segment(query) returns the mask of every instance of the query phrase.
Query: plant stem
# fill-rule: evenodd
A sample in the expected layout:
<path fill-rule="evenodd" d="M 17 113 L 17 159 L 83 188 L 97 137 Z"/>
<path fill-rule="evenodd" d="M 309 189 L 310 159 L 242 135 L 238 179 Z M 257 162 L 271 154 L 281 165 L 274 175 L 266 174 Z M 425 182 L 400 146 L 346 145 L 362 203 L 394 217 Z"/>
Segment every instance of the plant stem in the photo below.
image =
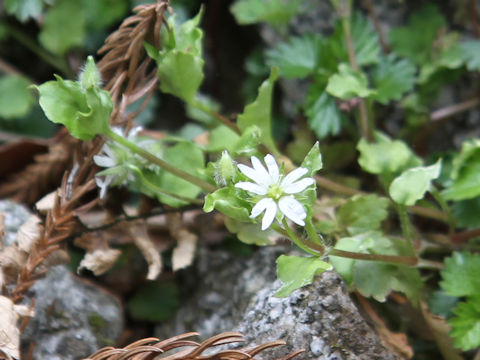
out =
<path fill-rule="evenodd" d="M 433 122 L 439 121 L 447 118 L 476 107 L 480 104 L 480 100 L 477 96 L 473 98 L 457 104 L 447 106 L 443 108 L 439 109 L 435 111 L 430 114 L 430 121 Z"/>
<path fill-rule="evenodd" d="M 316 244 L 322 247 L 323 248 L 321 252 L 324 253 L 324 246 L 323 242 L 320 237 L 319 237 L 311 219 L 312 218 L 308 218 L 306 221 L 306 223 L 305 228 L 310 239 Z"/>
<path fill-rule="evenodd" d="M 396 203 L 396 207 L 400 222 L 402 230 L 403 233 L 406 240 L 407 246 L 411 255 L 415 256 L 417 254 L 416 253 L 413 242 L 412 228 L 409 220 L 407 211 L 405 205 L 397 204 Z"/>
<path fill-rule="evenodd" d="M 217 188 L 213 185 L 204 180 L 182 170 L 172 165 L 157 157 L 123 137 L 115 133 L 113 130 L 109 129 L 108 133 L 104 134 L 111 139 L 126 147 L 144 158 L 157 165 L 176 176 L 193 184 L 201 188 L 205 191 L 210 193 L 215 191 Z"/>
<path fill-rule="evenodd" d="M 365 7 L 366 7 L 369 14 L 370 20 L 371 20 L 378 35 L 380 44 L 383 52 L 384 54 L 388 54 L 390 51 L 389 46 L 385 38 L 384 34 L 381 30 L 380 24 L 378 20 L 378 18 L 375 13 L 375 8 L 374 10 L 373 4 L 371 0 L 364 0 L 363 2 Z"/>
<path fill-rule="evenodd" d="M 316 256 L 322 255 L 313 250 L 304 244 L 302 240 L 298 238 L 294 231 L 290 228 L 285 217 L 284 217 L 282 221 L 282 223 L 287 234 L 290 239 L 300 248 L 308 253 L 313 255 Z"/>
<path fill-rule="evenodd" d="M 447 216 L 448 217 L 449 231 L 450 235 L 454 233 L 456 225 L 456 222 L 454 217 L 447 203 L 440 193 L 436 188 L 432 186 L 432 188 L 430 192 L 443 211 Z"/>
<path fill-rule="evenodd" d="M 198 109 L 202 111 L 207 114 L 212 116 L 226 126 L 238 134 L 241 135 L 241 131 L 237 125 L 238 124 L 236 124 L 226 117 L 220 114 L 203 103 L 197 100 L 195 100 L 191 102 L 190 101 L 189 105 Z"/>
<path fill-rule="evenodd" d="M 73 78 L 75 77 L 75 75 L 66 62 L 62 59 L 56 57 L 40 46 L 21 31 L 10 25 L 6 25 L 7 32 L 20 43 L 46 62 L 60 71 L 68 77 Z"/>
<path fill-rule="evenodd" d="M 338 249 L 332 249 L 329 253 L 330 256 L 334 256 L 354 259 L 376 261 L 413 266 L 417 265 L 418 261 L 417 257 L 407 256 L 381 255 L 382 254 L 368 254 L 346 251 Z"/>

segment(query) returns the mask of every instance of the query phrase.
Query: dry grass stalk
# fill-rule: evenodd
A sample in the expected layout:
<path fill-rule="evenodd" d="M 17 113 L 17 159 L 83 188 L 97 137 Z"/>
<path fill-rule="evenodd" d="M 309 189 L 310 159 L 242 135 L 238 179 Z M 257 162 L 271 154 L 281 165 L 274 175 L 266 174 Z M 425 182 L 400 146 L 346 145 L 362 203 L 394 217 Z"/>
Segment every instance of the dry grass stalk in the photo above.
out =
<path fill-rule="evenodd" d="M 211 355 L 201 355 L 206 350 L 217 346 L 245 341 L 243 337 L 240 333 L 232 332 L 226 332 L 212 337 L 199 343 L 189 339 L 194 336 L 198 336 L 198 333 L 192 332 L 179 335 L 162 341 L 156 338 L 146 338 L 135 342 L 123 348 L 106 347 L 96 352 L 84 360 L 138 360 L 142 359 L 183 360 L 218 360 L 222 359 L 229 360 L 240 360 L 255 359 L 256 355 L 265 350 L 286 344 L 282 341 L 275 341 L 249 348 L 221 350 Z M 293 358 L 304 350 L 298 350 L 287 355 L 277 360 L 288 360 Z"/>

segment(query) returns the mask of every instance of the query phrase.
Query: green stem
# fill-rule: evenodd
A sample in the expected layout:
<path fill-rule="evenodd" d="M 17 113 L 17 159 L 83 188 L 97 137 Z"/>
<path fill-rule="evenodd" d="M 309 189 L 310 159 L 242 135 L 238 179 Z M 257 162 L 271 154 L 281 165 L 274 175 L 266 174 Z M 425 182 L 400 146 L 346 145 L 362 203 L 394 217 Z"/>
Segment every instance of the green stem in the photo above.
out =
<path fill-rule="evenodd" d="M 359 253 L 341 250 L 339 249 L 332 249 L 329 253 L 330 256 L 334 256 L 347 258 L 361 260 L 377 261 L 382 262 L 415 266 L 418 264 L 418 258 L 411 256 L 399 256 L 391 255 L 371 254 Z"/>
<path fill-rule="evenodd" d="M 409 252 L 412 256 L 416 256 L 416 252 L 414 247 L 413 240 L 412 227 L 408 217 L 406 206 L 401 204 L 396 204 L 396 207 L 400 222 L 402 230 L 403 233 L 406 240 L 409 251 Z"/>
<path fill-rule="evenodd" d="M 226 117 L 220 114 L 203 103 L 197 100 L 193 100 L 193 101 L 189 103 L 189 105 L 198 109 L 209 115 L 210 115 L 232 130 L 236 133 L 240 135 L 242 133 L 237 124 L 236 124 Z"/>
<path fill-rule="evenodd" d="M 113 130 L 109 129 L 108 133 L 104 134 L 109 138 L 115 141 L 131 150 L 144 158 L 157 165 L 176 176 L 193 184 L 201 188 L 205 191 L 211 193 L 218 189 L 213 185 L 204 180 L 182 170 L 172 165 L 157 157 L 120 135 L 116 134 Z"/>
<path fill-rule="evenodd" d="M 318 235 L 316 230 L 314 226 L 311 218 L 307 218 L 305 228 L 310 239 L 316 244 L 322 247 L 322 255 L 324 252 L 324 246 L 323 242 L 319 236 Z"/>
<path fill-rule="evenodd" d="M 321 255 L 310 248 L 304 244 L 302 240 L 298 238 L 294 231 L 291 229 L 287 222 L 286 218 L 284 217 L 282 221 L 284 228 L 287 233 L 288 237 L 300 248 L 308 253 L 313 254 L 311 255 L 317 256 Z"/>
<path fill-rule="evenodd" d="M 75 75 L 66 62 L 62 59 L 60 59 L 50 53 L 40 46 L 34 41 L 29 37 L 19 30 L 12 26 L 6 25 L 8 33 L 20 43 L 34 53 L 40 58 L 52 66 L 59 70 L 69 78 L 74 78 Z"/>

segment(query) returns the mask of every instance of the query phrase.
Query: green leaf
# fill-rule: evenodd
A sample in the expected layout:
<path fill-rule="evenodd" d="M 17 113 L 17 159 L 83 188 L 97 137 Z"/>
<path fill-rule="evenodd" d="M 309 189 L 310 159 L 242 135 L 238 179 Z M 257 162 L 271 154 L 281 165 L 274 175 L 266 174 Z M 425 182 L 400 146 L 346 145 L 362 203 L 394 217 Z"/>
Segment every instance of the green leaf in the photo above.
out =
<path fill-rule="evenodd" d="M 465 62 L 466 66 L 469 71 L 476 71 L 480 70 L 480 40 L 469 40 L 463 42 L 459 44 L 463 60 Z"/>
<path fill-rule="evenodd" d="M 362 138 L 357 145 L 357 150 L 361 153 L 358 161 L 361 167 L 366 171 L 373 174 L 398 173 L 408 168 L 421 165 L 422 163 L 421 159 L 416 156 L 403 141 L 397 140 L 392 140 L 385 135 L 378 132 L 375 135 L 375 143 L 369 143 Z"/>
<path fill-rule="evenodd" d="M 62 124 L 67 127 L 71 135 L 82 140 L 89 140 L 99 134 L 106 134 L 110 130 L 109 121 L 110 115 L 113 109 L 113 103 L 108 91 L 102 90 L 96 87 L 91 87 L 87 89 L 83 88 L 80 83 L 68 80 L 64 80 L 60 77 L 56 76 L 57 80 L 45 83 L 37 87 L 40 94 L 39 103 L 48 119 L 52 122 Z"/>
<path fill-rule="evenodd" d="M 346 100 L 350 99 L 354 97 L 359 97 L 363 98 L 368 97 L 377 93 L 373 90 L 368 88 L 368 81 L 366 75 L 362 72 L 353 70 L 349 65 L 343 63 L 338 66 L 338 72 L 329 78 L 326 92 L 336 97 Z"/>
<path fill-rule="evenodd" d="M 88 28 L 98 30 L 104 29 L 109 26 L 125 17 L 129 9 L 129 2 L 125 0 L 102 0 L 88 1 L 89 0 L 81 2 L 85 8 Z"/>
<path fill-rule="evenodd" d="M 370 20 L 359 12 L 355 12 L 352 21 L 351 30 L 355 48 L 355 54 L 357 62 L 359 66 L 369 65 L 377 63 L 381 51 L 377 32 L 375 30 Z"/>
<path fill-rule="evenodd" d="M 460 302 L 454 311 L 455 317 L 451 318 L 448 322 L 452 329 L 450 334 L 454 339 L 455 346 L 465 351 L 472 350 L 480 346 L 480 295 L 476 295 L 476 296 L 468 298 L 466 302 Z"/>
<path fill-rule="evenodd" d="M 392 50 L 399 55 L 409 58 L 418 64 L 427 64 L 432 58 L 432 45 L 438 34 L 440 29 L 446 25 L 445 20 L 438 10 L 434 5 L 429 4 L 424 6 L 410 17 L 408 26 L 404 27 L 399 27 L 391 30 L 389 36 Z"/>
<path fill-rule="evenodd" d="M 251 205 L 240 197 L 236 196 L 235 188 L 231 187 L 225 187 L 207 195 L 205 199 L 203 210 L 208 213 L 215 209 L 231 218 L 244 222 L 251 222 L 250 213 Z"/>
<path fill-rule="evenodd" d="M 338 221 L 340 224 L 348 229 L 349 233 L 353 235 L 365 232 L 371 230 L 378 230 L 380 227 L 383 220 L 385 220 L 388 215 L 389 200 L 386 198 L 371 194 L 373 195 L 355 195 L 339 208 L 337 214 Z"/>
<path fill-rule="evenodd" d="M 323 86 L 319 87 L 312 84 L 307 95 L 307 99 L 305 113 L 307 116 L 309 127 L 314 131 L 317 138 L 322 139 L 329 135 L 336 135 L 340 132 L 342 124 L 345 120 L 345 118 L 339 109 L 334 98 L 324 91 L 325 90 Z"/>
<path fill-rule="evenodd" d="M 204 156 L 202 151 L 198 146 L 193 143 L 184 141 L 186 142 L 180 142 L 173 146 L 165 149 L 163 153 L 162 159 L 171 164 L 173 164 L 178 168 L 187 172 L 193 175 L 198 175 L 198 172 L 204 168 Z M 189 198 L 195 198 L 202 191 L 199 187 L 166 171 L 162 171 L 158 176 L 149 176 L 148 180 L 155 184 L 164 191 Z M 185 205 L 185 202 L 173 198 L 173 197 L 160 193 L 156 196 L 162 203 L 176 207 Z"/>
<path fill-rule="evenodd" d="M 272 120 L 272 98 L 274 83 L 278 76 L 278 68 L 272 68 L 269 78 L 262 83 L 258 90 L 258 95 L 255 101 L 244 108 L 244 112 L 238 116 L 237 125 L 244 132 L 248 127 L 255 125 L 261 130 L 261 142 L 264 144 L 274 152 L 278 153 L 277 149 L 272 136 L 271 124 Z"/>
<path fill-rule="evenodd" d="M 424 197 L 425 192 L 430 189 L 432 180 L 436 179 L 440 175 L 441 167 L 441 159 L 436 164 L 426 167 L 417 167 L 409 169 L 405 171 L 391 183 L 389 190 L 389 194 L 395 202 L 404 205 L 411 206 Z"/>
<path fill-rule="evenodd" d="M 172 282 L 151 282 L 143 286 L 128 300 L 127 307 L 130 314 L 133 319 L 137 320 L 155 322 L 161 322 L 169 319 L 175 312 L 178 308 L 180 303 L 179 292 L 177 286 Z"/>
<path fill-rule="evenodd" d="M 480 277 L 478 276 L 480 273 L 480 255 L 466 252 L 454 252 L 451 257 L 445 259 L 445 267 L 441 274 L 443 279 L 440 283 L 441 288 L 449 295 L 458 297 L 476 295 L 480 295 Z"/>
<path fill-rule="evenodd" d="M 218 125 L 219 121 L 212 116 L 212 115 L 201 110 L 196 107 L 187 104 L 186 112 L 188 117 L 201 123 L 208 127 L 213 127 Z M 195 101 L 203 105 L 208 108 L 218 112 L 220 111 L 220 104 L 209 96 L 203 94 L 197 93 L 195 97 Z"/>
<path fill-rule="evenodd" d="M 429 299 L 428 305 L 430 311 L 435 314 L 443 317 L 448 318 L 452 316 L 454 307 L 458 304 L 458 298 L 447 295 L 443 290 L 435 290 Z"/>
<path fill-rule="evenodd" d="M 391 291 L 399 291 L 405 293 L 414 303 L 417 302 L 422 283 L 418 270 L 407 266 L 387 264 L 381 262 L 349 259 L 335 256 L 330 256 L 330 261 L 349 286 L 356 289 L 365 296 L 371 296 L 379 301 L 384 301 Z M 350 237 L 340 239 L 335 246 L 336 249 L 355 252 L 391 255 L 406 255 L 406 250 L 404 242 L 400 242 L 385 236 L 377 231 L 370 231 L 365 233 Z"/>
<path fill-rule="evenodd" d="M 470 199 L 477 197 L 480 193 L 480 177 L 479 173 L 480 169 L 480 140 L 476 139 L 471 139 L 464 142 L 460 153 L 453 161 L 451 176 L 452 182 L 442 193 L 442 194 L 446 200 L 454 200 L 456 201 Z"/>
<path fill-rule="evenodd" d="M 476 197 L 471 199 L 461 201 L 457 201 L 452 204 L 451 207 L 452 212 L 457 222 L 457 226 L 466 228 L 473 229 L 480 227 L 480 216 L 477 215 L 480 214 L 480 197 Z"/>
<path fill-rule="evenodd" d="M 237 0 L 230 8 L 230 10 L 234 16 L 238 24 L 243 25 L 251 25 L 261 22 L 265 22 L 275 27 L 278 27 L 286 25 L 290 22 L 291 18 L 299 13 L 299 10 L 302 0 L 266 0 L 262 1 L 254 0 Z"/>
<path fill-rule="evenodd" d="M 41 0 L 6 0 L 5 5 L 6 9 L 9 14 L 14 14 L 19 20 L 23 22 L 31 17 L 34 18 L 40 15 L 43 9 L 45 1 Z"/>
<path fill-rule="evenodd" d="M 275 294 L 274 297 L 287 297 L 295 290 L 312 283 L 315 275 L 317 275 L 332 268 L 332 266 L 317 257 L 302 257 L 281 255 L 277 260 L 277 275 L 283 284 Z"/>
<path fill-rule="evenodd" d="M 307 154 L 304 159 L 301 165 L 301 167 L 307 168 L 309 170 L 306 174 L 305 176 L 311 177 L 318 171 L 323 167 L 322 155 L 321 155 L 318 140 L 312 147 Z"/>
<path fill-rule="evenodd" d="M 28 87 L 30 83 L 28 80 L 20 76 L 14 75 L 9 75 L 0 78 L 0 118 L 9 119 L 22 117 L 28 114 L 35 100 Z"/>
<path fill-rule="evenodd" d="M 169 17 L 168 21 L 170 29 L 165 29 L 164 35 L 169 38 L 165 45 L 167 49 L 171 50 L 175 49 L 180 51 L 187 52 L 200 56 L 202 55 L 202 45 L 203 31 L 199 28 L 199 24 L 203 16 L 204 7 L 201 7 L 197 15 L 193 18 L 185 22 L 181 25 L 177 24 L 176 18 L 175 14 Z"/>
<path fill-rule="evenodd" d="M 394 100 L 400 100 L 404 93 L 412 90 L 415 83 L 415 79 L 416 67 L 407 59 L 399 59 L 393 54 L 380 58 L 380 62 L 373 72 L 373 81 L 375 85 L 377 93 L 372 98 L 383 104 L 388 104 L 389 101 Z"/>
<path fill-rule="evenodd" d="M 206 148 L 210 151 L 218 151 L 227 150 L 230 152 L 233 147 L 240 137 L 237 133 L 228 127 L 224 125 L 220 125 L 211 131 L 209 135 L 209 143 Z"/>
<path fill-rule="evenodd" d="M 317 64 L 318 58 L 319 44 L 322 40 L 322 36 L 318 35 L 305 34 L 300 37 L 292 37 L 285 42 L 281 42 L 266 52 L 267 64 L 271 66 L 275 66 L 279 67 L 280 75 L 289 78 L 304 78 L 312 74 Z"/>
<path fill-rule="evenodd" d="M 85 9 L 81 1 L 64 0 L 60 0 L 52 7 L 46 13 L 42 29 L 39 35 L 39 39 L 41 43 L 45 48 L 58 55 L 63 55 L 66 51 L 75 46 L 83 44 L 85 36 L 86 16 Z"/>
<path fill-rule="evenodd" d="M 247 223 L 243 222 L 237 221 L 229 217 L 225 218 L 225 225 L 230 232 L 236 235 L 239 240 L 246 244 L 256 245 L 259 246 L 274 245 L 276 240 L 280 235 L 271 229 L 261 230 L 260 224 Z"/>
<path fill-rule="evenodd" d="M 161 91 L 179 97 L 187 103 L 193 101 L 198 90 L 203 80 L 204 76 L 203 71 L 204 61 L 201 57 L 189 53 L 176 50 L 171 50 L 164 54 L 161 54 L 157 63 L 158 69 L 157 75 L 159 79 Z"/>

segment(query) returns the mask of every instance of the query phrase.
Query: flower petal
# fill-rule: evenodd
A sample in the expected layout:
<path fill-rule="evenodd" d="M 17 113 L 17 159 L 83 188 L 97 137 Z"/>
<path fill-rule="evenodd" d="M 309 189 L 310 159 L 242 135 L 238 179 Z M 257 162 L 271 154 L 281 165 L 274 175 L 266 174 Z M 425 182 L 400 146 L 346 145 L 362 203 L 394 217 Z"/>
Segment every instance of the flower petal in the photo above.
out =
<path fill-rule="evenodd" d="M 315 184 L 315 180 L 312 178 L 305 178 L 298 181 L 292 183 L 282 188 L 285 193 L 289 194 L 293 194 L 301 192 L 311 185 Z"/>
<path fill-rule="evenodd" d="M 262 225 L 261 230 L 265 230 L 270 227 L 275 218 L 277 211 L 277 205 L 273 199 L 267 198 L 268 200 L 272 200 L 267 203 L 267 205 L 266 210 L 262 220 Z"/>
<path fill-rule="evenodd" d="M 304 219 L 306 218 L 307 214 L 302 204 L 296 200 L 293 196 L 284 196 L 279 200 L 278 205 L 280 210 L 284 215 L 295 223 L 299 225 L 304 226 L 305 224 Z"/>
<path fill-rule="evenodd" d="M 252 208 L 252 212 L 251 213 L 250 218 L 255 218 L 263 212 L 273 202 L 274 203 L 273 199 L 269 198 L 263 198 Z"/>
<path fill-rule="evenodd" d="M 249 178 L 258 184 L 263 185 L 264 178 L 259 174 L 252 168 L 242 164 L 238 164 L 237 166 L 242 173 Z"/>
<path fill-rule="evenodd" d="M 258 175 L 259 176 L 261 177 L 261 182 L 258 182 L 259 184 L 267 186 L 271 185 L 273 181 L 270 175 L 262 164 L 259 159 L 253 156 L 252 155 L 251 160 L 253 167 Z"/>
<path fill-rule="evenodd" d="M 93 158 L 95 163 L 99 166 L 104 167 L 112 167 L 116 165 L 116 163 L 115 159 L 105 155 L 95 155 Z"/>
<path fill-rule="evenodd" d="M 267 193 L 267 189 L 264 187 L 260 185 L 250 182 L 240 182 L 235 184 L 235 187 L 238 188 L 260 195 L 264 195 Z"/>
<path fill-rule="evenodd" d="M 279 179 L 279 168 L 277 163 L 275 159 L 271 154 L 267 154 L 264 158 L 265 163 L 267 167 L 269 175 L 271 179 L 272 183 L 278 183 Z"/>
<path fill-rule="evenodd" d="M 283 188 L 287 187 L 289 185 L 297 180 L 303 176 L 308 172 L 307 168 L 300 167 L 288 173 L 282 181 L 280 186 Z"/>

